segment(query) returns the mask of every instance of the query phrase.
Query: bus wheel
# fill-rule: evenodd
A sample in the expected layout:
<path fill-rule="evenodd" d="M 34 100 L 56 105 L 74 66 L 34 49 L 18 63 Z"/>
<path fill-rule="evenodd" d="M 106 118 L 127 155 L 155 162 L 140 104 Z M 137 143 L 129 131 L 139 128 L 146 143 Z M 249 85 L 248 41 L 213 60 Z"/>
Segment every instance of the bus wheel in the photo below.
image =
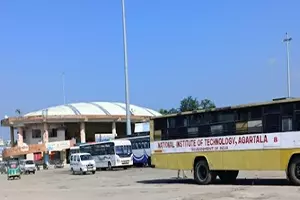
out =
<path fill-rule="evenodd" d="M 214 172 L 210 171 L 209 168 L 208 164 L 205 160 L 201 160 L 197 162 L 194 168 L 194 178 L 197 183 L 202 185 L 211 183 L 211 182 L 214 178 L 215 177 Z"/>
<path fill-rule="evenodd" d="M 151 165 L 151 157 L 148 157 L 147 163 L 150 168 Z"/>
<path fill-rule="evenodd" d="M 296 185 L 300 185 L 300 157 L 295 157 L 297 158 L 292 159 L 289 165 L 288 170 L 288 177 L 292 183 Z"/>
<path fill-rule="evenodd" d="M 109 170 L 112 170 L 111 162 L 109 160 L 108 165 L 107 169 Z"/>
<path fill-rule="evenodd" d="M 239 171 L 237 170 L 231 170 L 233 171 L 229 170 L 231 171 L 220 171 L 219 170 L 218 175 L 222 182 L 227 183 L 233 183 L 235 182 L 237 177 L 239 173 Z"/>

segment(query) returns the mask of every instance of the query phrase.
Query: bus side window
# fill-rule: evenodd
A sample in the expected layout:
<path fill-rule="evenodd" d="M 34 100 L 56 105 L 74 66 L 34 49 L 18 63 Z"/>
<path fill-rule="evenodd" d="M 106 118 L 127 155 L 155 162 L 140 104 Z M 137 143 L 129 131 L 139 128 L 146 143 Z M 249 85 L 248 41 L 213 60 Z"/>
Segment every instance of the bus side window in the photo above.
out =
<path fill-rule="evenodd" d="M 136 149 L 136 142 L 134 141 L 132 141 L 132 149 Z"/>
<path fill-rule="evenodd" d="M 147 142 L 146 141 L 142 142 L 144 143 L 144 148 L 149 148 L 147 146 Z"/>
<path fill-rule="evenodd" d="M 137 145 L 139 150 L 140 148 L 141 150 L 141 142 L 140 141 L 136 144 L 139 144 Z"/>

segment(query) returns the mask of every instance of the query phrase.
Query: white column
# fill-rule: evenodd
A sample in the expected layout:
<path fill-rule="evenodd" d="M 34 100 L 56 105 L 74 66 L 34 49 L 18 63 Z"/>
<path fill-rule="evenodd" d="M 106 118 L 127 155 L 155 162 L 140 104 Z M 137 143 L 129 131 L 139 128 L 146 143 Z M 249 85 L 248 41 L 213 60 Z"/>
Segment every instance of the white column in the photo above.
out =
<path fill-rule="evenodd" d="M 114 136 L 115 138 L 117 136 L 116 127 L 116 123 L 114 120 L 112 123 L 112 133 Z"/>
<path fill-rule="evenodd" d="M 80 137 L 81 143 L 86 143 L 86 137 L 85 128 L 85 124 L 86 123 L 82 122 L 80 124 Z"/>
<path fill-rule="evenodd" d="M 48 129 L 48 124 L 46 123 L 44 123 L 43 138 L 43 143 L 48 143 L 49 142 Z"/>
<path fill-rule="evenodd" d="M 14 128 L 12 125 L 10 128 L 10 137 L 11 143 L 11 147 L 13 147 L 15 139 L 14 136 Z"/>
<path fill-rule="evenodd" d="M 17 144 L 18 146 L 22 146 L 23 144 L 23 129 L 24 128 L 20 127 L 18 129 L 18 139 Z"/>

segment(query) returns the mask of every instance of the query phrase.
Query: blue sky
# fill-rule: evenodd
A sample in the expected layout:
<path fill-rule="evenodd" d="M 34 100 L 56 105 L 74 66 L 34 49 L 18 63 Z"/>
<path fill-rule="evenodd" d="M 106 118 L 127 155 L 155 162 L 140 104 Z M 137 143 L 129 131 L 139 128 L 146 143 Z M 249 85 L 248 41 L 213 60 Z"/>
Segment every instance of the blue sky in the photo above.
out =
<path fill-rule="evenodd" d="M 130 103 L 155 109 L 177 107 L 181 99 L 189 95 L 202 99 L 209 98 L 220 106 L 268 100 L 286 95 L 286 60 L 285 47 L 282 41 L 287 30 L 293 38 L 291 52 L 292 96 L 300 96 L 300 91 L 296 89 L 300 83 L 299 54 L 300 54 L 299 1 L 259 0 L 247 1 L 229 0 L 225 1 L 217 0 L 206 1 L 194 0 L 185 1 L 179 0 L 126 0 L 130 97 Z M 124 77 L 121 6 L 121 0 L 81 1 L 77 0 L 51 1 L 29 0 L 25 1 L 3 0 L 0 4 L 0 82 L 2 86 L 0 110 L 0 117 L 15 115 L 15 108 L 20 108 L 23 113 L 63 103 L 61 73 L 65 71 L 66 97 L 68 103 L 84 101 L 124 101 Z M 0 128 L 1 135 L 8 134 L 9 128 Z"/>

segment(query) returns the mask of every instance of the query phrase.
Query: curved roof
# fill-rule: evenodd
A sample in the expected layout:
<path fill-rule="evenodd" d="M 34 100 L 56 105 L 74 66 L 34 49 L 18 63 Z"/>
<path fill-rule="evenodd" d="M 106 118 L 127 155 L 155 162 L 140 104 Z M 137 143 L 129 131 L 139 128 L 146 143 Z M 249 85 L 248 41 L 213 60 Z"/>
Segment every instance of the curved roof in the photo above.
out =
<path fill-rule="evenodd" d="M 56 106 L 43 109 L 33 112 L 24 115 L 24 117 L 30 117 L 46 115 L 49 116 L 59 116 L 86 115 L 90 115 L 97 116 L 95 115 L 106 116 L 119 116 L 126 115 L 126 104 L 117 102 L 82 102 L 80 103 L 75 103 L 63 105 Z M 159 112 L 146 108 L 134 105 L 130 105 L 130 111 L 132 116 L 142 116 L 149 117 L 162 116 Z"/>

